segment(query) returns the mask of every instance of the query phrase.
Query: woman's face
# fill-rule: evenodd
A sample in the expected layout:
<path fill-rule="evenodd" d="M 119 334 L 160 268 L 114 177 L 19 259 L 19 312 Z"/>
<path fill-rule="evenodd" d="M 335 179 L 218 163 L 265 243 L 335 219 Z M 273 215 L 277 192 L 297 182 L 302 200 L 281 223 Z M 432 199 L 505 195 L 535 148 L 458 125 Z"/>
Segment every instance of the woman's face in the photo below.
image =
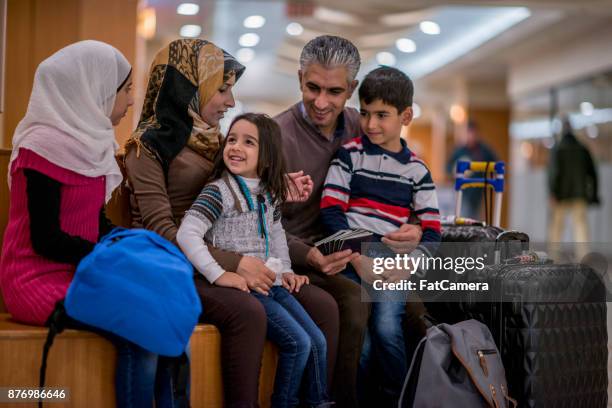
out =
<path fill-rule="evenodd" d="M 128 78 L 122 88 L 117 92 L 113 109 L 110 118 L 113 126 L 117 126 L 120 122 L 122 118 L 126 115 L 128 108 L 133 105 L 134 101 L 131 93 L 132 87 L 132 75 L 131 72 Z"/>
<path fill-rule="evenodd" d="M 210 100 L 204 105 L 200 106 L 200 116 L 205 123 L 212 127 L 217 126 L 227 110 L 235 106 L 234 98 L 232 92 L 233 85 L 235 84 L 235 76 L 222 85 Z"/>

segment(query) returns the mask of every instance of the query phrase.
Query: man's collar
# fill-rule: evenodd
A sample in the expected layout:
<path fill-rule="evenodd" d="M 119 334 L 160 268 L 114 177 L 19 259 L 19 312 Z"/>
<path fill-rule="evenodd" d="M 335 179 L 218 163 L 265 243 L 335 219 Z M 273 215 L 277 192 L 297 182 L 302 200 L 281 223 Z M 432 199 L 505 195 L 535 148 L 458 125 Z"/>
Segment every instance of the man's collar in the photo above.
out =
<path fill-rule="evenodd" d="M 333 134 L 333 139 L 340 138 L 344 135 L 345 128 L 345 124 L 344 109 L 343 109 L 337 119 L 336 127 Z M 308 115 L 305 107 L 303 101 L 299 101 L 298 107 L 301 113 L 304 120 L 316 129 L 322 134 L 318 127 L 314 124 Z"/>

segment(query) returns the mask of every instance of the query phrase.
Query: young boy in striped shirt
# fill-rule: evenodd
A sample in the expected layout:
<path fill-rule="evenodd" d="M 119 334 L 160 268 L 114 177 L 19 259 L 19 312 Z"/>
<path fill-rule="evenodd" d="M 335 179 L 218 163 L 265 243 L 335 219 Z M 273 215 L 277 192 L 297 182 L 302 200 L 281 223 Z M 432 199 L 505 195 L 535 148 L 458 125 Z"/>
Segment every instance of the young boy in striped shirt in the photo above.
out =
<path fill-rule="evenodd" d="M 374 233 L 370 241 L 379 242 L 384 234 L 397 230 L 402 224 L 417 221 L 421 226 L 423 232 L 420 244 L 411 256 L 430 255 L 440 241 L 440 221 L 436 192 L 430 173 L 424 162 L 408 149 L 406 143 L 400 136 L 402 126 L 409 125 L 412 119 L 413 84 L 409 77 L 395 68 L 380 67 L 367 74 L 359 89 L 362 136 L 354 138 L 340 148 L 331 163 L 324 186 L 321 202 L 321 215 L 322 221 L 330 234 L 345 229 L 363 228 Z M 361 370 L 368 370 L 372 366 L 367 362 L 377 362 L 380 366 L 381 383 L 378 390 L 383 394 L 376 397 L 378 402 L 397 403 L 405 375 L 409 364 L 405 338 L 402 323 L 413 316 L 407 316 L 405 301 L 373 302 L 368 332 L 361 357 Z M 362 254 L 341 273 L 359 283 L 362 279 L 370 282 L 373 278 L 371 264 Z M 360 253 L 362 248 L 351 248 Z M 362 384 L 366 387 L 372 384 Z"/>

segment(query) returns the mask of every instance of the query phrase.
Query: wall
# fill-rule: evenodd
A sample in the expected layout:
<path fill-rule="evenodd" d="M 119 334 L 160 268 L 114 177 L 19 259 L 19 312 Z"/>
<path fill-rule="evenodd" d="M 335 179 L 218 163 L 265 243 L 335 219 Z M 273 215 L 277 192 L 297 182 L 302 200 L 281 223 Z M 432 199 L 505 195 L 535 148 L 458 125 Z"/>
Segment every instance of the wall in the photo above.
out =
<path fill-rule="evenodd" d="M 7 12 L 6 71 L 5 104 L 2 145 L 9 148 L 13 132 L 18 123 L 24 116 L 31 91 L 35 70 L 39 63 L 59 49 L 73 42 L 88 39 L 104 41 L 118 48 L 133 65 L 136 58 L 136 33 L 138 0 L 9 0 Z M 131 110 L 116 131 L 117 138 L 120 143 L 128 137 L 134 127 Z"/>

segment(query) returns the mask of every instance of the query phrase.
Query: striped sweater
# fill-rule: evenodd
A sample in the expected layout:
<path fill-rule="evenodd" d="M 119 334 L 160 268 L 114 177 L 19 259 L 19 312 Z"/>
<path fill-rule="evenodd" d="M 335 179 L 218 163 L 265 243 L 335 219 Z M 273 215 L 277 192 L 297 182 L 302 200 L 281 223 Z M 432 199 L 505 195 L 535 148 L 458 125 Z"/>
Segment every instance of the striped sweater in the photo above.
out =
<path fill-rule="evenodd" d="M 429 171 L 424 162 L 408 149 L 404 140 L 401 140 L 402 150 L 397 153 L 390 152 L 372 143 L 365 135 L 351 140 L 340 148 L 331 163 L 324 186 L 321 202 L 321 217 L 324 225 L 330 233 L 349 228 L 363 228 L 381 236 L 398 229 L 401 225 L 415 220 L 419 222 L 423 231 L 421 243 L 428 243 L 429 253 L 434 245 L 440 241 L 440 218 L 435 187 Z"/>

